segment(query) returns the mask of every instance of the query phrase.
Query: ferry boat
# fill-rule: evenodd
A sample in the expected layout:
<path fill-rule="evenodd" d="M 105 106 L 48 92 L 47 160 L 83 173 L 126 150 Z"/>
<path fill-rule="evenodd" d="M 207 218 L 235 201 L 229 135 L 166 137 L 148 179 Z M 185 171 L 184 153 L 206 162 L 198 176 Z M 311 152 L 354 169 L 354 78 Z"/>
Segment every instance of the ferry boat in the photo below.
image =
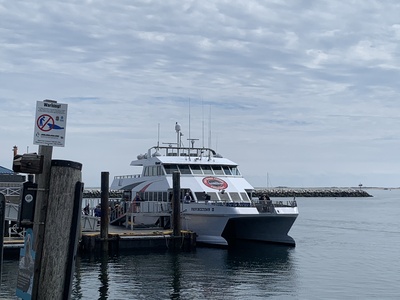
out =
<path fill-rule="evenodd" d="M 135 224 L 168 226 L 172 210 L 171 199 L 173 188 L 173 175 L 175 171 L 180 172 L 180 187 L 181 223 L 182 229 L 194 231 L 197 235 L 196 242 L 212 245 L 229 246 L 241 241 L 253 241 L 282 244 L 295 246 L 295 240 L 287 234 L 298 216 L 298 209 L 296 201 L 281 201 L 261 200 L 253 197 L 254 187 L 241 175 L 237 163 L 223 157 L 211 148 L 195 147 L 195 139 L 189 139 L 190 147 L 182 146 L 181 126 L 176 122 L 175 127 L 177 141 L 161 147 L 158 141 L 156 146 L 149 148 L 147 153 L 138 155 L 136 160 L 132 161 L 130 165 L 143 167 L 141 174 L 120 176 L 115 176 L 110 188 L 114 190 L 123 190 L 127 198 L 127 203 L 132 203 L 131 207 L 126 209 L 132 213 Z"/>

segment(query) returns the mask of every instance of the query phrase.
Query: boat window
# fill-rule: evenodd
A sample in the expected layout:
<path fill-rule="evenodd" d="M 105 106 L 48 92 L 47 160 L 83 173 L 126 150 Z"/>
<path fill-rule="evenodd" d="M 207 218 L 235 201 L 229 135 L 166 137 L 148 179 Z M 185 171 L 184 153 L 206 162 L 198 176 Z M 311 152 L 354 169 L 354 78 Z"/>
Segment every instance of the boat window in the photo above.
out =
<path fill-rule="evenodd" d="M 229 167 L 230 166 L 223 166 L 223 168 L 225 175 L 232 175 L 231 171 Z"/>
<path fill-rule="evenodd" d="M 143 172 L 144 176 L 149 176 L 149 168 L 148 167 L 144 167 L 144 168 Z"/>
<path fill-rule="evenodd" d="M 223 193 L 219 193 L 220 197 L 220 199 L 224 201 L 228 201 L 230 200 L 229 195 L 229 194 L 225 192 Z"/>
<path fill-rule="evenodd" d="M 212 167 L 213 171 L 215 175 L 224 175 L 224 171 L 223 171 L 221 166 L 217 165 L 213 166 Z"/>
<path fill-rule="evenodd" d="M 235 192 L 232 192 L 231 191 L 230 196 L 232 200 L 232 201 L 236 202 L 240 201 L 239 202 L 241 201 L 239 194 L 240 193 Z"/>
<path fill-rule="evenodd" d="M 241 198 L 246 201 L 247 200 L 248 202 L 249 199 L 248 194 L 244 192 L 242 192 L 239 194 L 243 197 Z"/>
<path fill-rule="evenodd" d="M 182 175 L 183 174 L 191 174 L 191 171 L 188 165 L 179 165 L 179 169 Z"/>
<path fill-rule="evenodd" d="M 153 201 L 154 197 L 153 199 L 153 192 L 148 192 L 148 196 L 147 200 L 149 201 Z"/>
<path fill-rule="evenodd" d="M 161 166 L 157 166 L 157 174 L 158 176 L 165 175 L 165 174 L 162 167 Z"/>
<path fill-rule="evenodd" d="M 169 201 L 168 200 L 168 193 L 166 192 L 162 192 L 162 200 L 165 202 Z"/>
<path fill-rule="evenodd" d="M 203 173 L 201 169 L 200 165 L 192 165 L 190 166 L 193 174 L 203 174 Z"/>
<path fill-rule="evenodd" d="M 202 192 L 196 192 L 194 193 L 195 195 L 197 200 L 199 201 L 203 201 L 205 200 L 204 195 L 204 193 Z"/>
<path fill-rule="evenodd" d="M 157 176 L 157 166 L 153 166 L 152 169 L 151 176 Z"/>
<path fill-rule="evenodd" d="M 164 168 L 166 172 L 166 174 L 171 174 L 175 171 L 178 171 L 178 168 L 176 164 L 166 164 L 165 163 Z"/>
<path fill-rule="evenodd" d="M 212 170 L 210 165 L 203 165 L 201 166 L 204 174 L 213 174 Z"/>
<path fill-rule="evenodd" d="M 232 171 L 232 175 L 240 175 L 239 169 L 235 166 L 232 166 L 231 169 Z"/>
<path fill-rule="evenodd" d="M 210 200 L 213 201 L 217 200 L 218 202 L 218 198 L 217 193 L 213 192 L 209 192 L 208 195 L 210 195 Z"/>

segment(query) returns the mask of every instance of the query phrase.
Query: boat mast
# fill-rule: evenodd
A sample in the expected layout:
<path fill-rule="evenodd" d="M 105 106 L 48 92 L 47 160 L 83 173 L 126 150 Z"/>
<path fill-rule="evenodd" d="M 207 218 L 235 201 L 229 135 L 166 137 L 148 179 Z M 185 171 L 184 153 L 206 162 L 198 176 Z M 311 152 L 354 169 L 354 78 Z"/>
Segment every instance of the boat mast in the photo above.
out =
<path fill-rule="evenodd" d="M 209 143 L 208 148 L 212 149 L 210 148 L 212 147 L 211 145 L 211 137 L 212 139 L 211 134 L 211 106 L 210 104 L 209 111 L 209 138 L 208 145 Z M 211 153 L 209 150 L 209 153 L 208 160 L 211 160 Z"/>
<path fill-rule="evenodd" d="M 179 156 L 180 149 L 181 145 L 181 126 L 177 121 L 175 127 L 175 128 L 177 135 L 177 156 Z"/>
<path fill-rule="evenodd" d="M 160 123 L 158 123 L 158 131 L 157 146 L 157 151 L 159 147 L 160 137 Z"/>
<path fill-rule="evenodd" d="M 204 102 L 202 99 L 202 147 L 204 148 L 205 141 L 204 126 Z"/>
<path fill-rule="evenodd" d="M 189 117 L 188 115 L 189 119 L 189 140 L 191 140 L 191 108 L 190 97 L 189 99 Z"/>

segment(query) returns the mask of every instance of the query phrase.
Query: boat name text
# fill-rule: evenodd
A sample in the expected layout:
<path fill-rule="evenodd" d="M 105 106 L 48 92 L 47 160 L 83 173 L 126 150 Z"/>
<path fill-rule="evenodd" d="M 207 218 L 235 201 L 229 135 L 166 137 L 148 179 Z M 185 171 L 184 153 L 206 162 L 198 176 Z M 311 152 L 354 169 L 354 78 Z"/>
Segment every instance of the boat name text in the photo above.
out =
<path fill-rule="evenodd" d="M 191 208 L 192 211 L 211 211 L 211 209 L 209 208 Z"/>

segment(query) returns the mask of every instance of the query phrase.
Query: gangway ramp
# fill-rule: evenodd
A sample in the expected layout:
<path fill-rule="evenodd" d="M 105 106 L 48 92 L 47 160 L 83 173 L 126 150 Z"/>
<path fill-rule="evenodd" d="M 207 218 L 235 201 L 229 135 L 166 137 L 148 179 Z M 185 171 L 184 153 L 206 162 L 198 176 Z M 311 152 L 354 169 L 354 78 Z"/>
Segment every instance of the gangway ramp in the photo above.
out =
<path fill-rule="evenodd" d="M 120 224 L 125 222 L 126 218 L 126 213 L 123 213 L 118 215 L 114 214 L 116 215 L 111 214 L 110 219 L 110 223 L 111 225 L 115 225 Z"/>

